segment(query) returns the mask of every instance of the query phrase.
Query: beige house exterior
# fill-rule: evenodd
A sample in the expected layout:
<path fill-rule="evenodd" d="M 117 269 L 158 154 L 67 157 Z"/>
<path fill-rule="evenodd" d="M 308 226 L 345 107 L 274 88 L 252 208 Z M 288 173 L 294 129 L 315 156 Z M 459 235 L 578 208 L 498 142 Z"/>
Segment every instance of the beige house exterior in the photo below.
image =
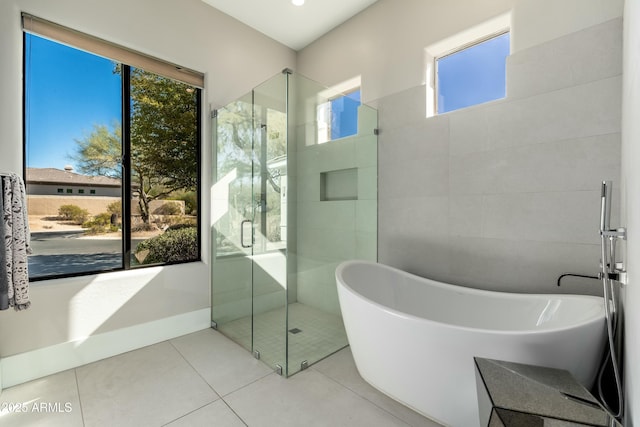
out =
<path fill-rule="evenodd" d="M 121 200 L 121 180 L 102 176 L 89 176 L 75 173 L 71 167 L 67 167 L 63 170 L 52 168 L 27 168 L 26 175 L 26 184 L 28 211 L 30 215 L 47 215 L 54 216 L 58 214 L 58 209 L 63 205 L 75 205 L 87 210 L 92 216 L 107 211 L 108 205 Z"/>
<path fill-rule="evenodd" d="M 90 176 L 74 173 L 72 167 L 68 166 L 63 170 L 52 168 L 27 168 L 26 177 L 26 190 L 29 195 L 44 195 L 90 197 L 103 196 L 120 198 L 121 194 L 121 180 L 102 176 Z"/>
<path fill-rule="evenodd" d="M 27 168 L 26 186 L 28 211 L 29 215 L 48 216 L 57 216 L 61 205 L 75 205 L 88 211 L 90 215 L 97 215 L 108 211 L 107 207 L 112 203 L 121 201 L 121 180 L 102 176 L 89 176 L 75 173 L 71 167 L 66 167 L 65 170 L 50 168 Z M 163 215 L 167 205 L 175 205 L 178 207 L 173 209 L 176 213 L 184 215 L 185 211 L 185 202 L 180 200 L 153 200 L 150 204 L 150 212 L 155 215 Z M 137 199 L 133 199 L 131 208 L 134 218 L 140 214 Z"/>

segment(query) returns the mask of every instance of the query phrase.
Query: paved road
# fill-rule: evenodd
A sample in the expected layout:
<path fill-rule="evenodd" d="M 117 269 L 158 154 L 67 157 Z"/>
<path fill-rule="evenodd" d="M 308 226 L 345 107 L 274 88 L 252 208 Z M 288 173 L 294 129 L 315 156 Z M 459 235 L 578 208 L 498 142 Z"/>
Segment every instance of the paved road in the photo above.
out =
<path fill-rule="evenodd" d="M 31 234 L 31 245 L 34 253 L 29 256 L 29 273 L 31 278 L 52 275 L 99 271 L 117 269 L 122 267 L 122 240 L 110 238 L 82 238 L 82 231 L 73 231 L 71 232 L 35 232 Z M 133 249 L 142 240 L 132 240 Z"/>

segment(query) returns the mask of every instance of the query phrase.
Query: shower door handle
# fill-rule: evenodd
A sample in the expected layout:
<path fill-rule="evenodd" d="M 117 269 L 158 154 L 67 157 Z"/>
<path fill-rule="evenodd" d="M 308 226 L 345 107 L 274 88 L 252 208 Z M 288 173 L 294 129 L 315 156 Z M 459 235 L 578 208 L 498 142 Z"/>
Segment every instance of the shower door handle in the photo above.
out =
<path fill-rule="evenodd" d="M 240 242 L 242 247 L 245 248 L 251 248 L 253 245 L 253 221 L 251 220 L 243 220 L 240 225 Z M 244 232 L 245 228 L 245 224 L 250 224 L 251 228 L 251 234 L 250 232 L 251 240 L 248 246 L 245 242 Z"/>

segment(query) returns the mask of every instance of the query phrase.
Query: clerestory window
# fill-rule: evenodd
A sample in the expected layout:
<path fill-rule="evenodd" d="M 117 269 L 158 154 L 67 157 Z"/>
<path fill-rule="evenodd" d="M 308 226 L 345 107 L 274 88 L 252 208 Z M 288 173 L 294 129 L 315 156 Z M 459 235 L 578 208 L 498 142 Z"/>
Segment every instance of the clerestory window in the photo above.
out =
<path fill-rule="evenodd" d="M 510 51 L 510 36 L 509 31 L 501 34 L 479 41 L 436 58 L 436 85 L 436 112 L 440 114 L 498 99 L 504 98 L 506 94 L 506 59 Z"/>
<path fill-rule="evenodd" d="M 358 131 L 357 124 L 358 114 L 358 110 L 361 104 L 361 98 L 360 87 L 346 94 L 337 96 L 317 106 L 318 140 L 319 144 L 338 139 L 356 135 Z"/>

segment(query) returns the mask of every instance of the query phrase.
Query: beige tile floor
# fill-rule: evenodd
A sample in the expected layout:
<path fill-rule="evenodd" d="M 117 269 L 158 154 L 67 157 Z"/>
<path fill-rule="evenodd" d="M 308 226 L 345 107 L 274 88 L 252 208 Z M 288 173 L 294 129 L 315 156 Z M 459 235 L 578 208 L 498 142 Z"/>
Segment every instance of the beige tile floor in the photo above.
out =
<path fill-rule="evenodd" d="M 370 386 L 358 374 L 348 347 L 287 379 L 279 376 L 244 349 L 214 330 L 207 329 L 23 384 L 4 390 L 0 396 L 0 427 L 106 426 L 254 426 L 258 427 L 281 426 L 418 426 L 435 427 L 439 425 L 390 399 Z"/>

